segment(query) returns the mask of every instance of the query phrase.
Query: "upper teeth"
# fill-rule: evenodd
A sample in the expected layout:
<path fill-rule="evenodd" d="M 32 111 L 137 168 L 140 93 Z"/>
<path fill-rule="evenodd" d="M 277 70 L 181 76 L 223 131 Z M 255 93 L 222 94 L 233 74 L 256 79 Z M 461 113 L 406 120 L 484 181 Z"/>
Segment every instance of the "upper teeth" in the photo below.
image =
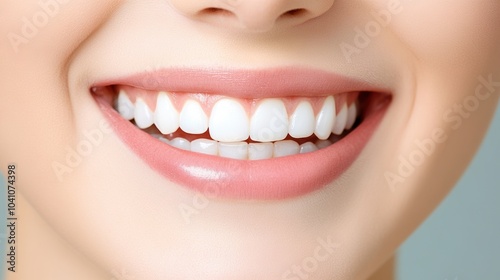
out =
<path fill-rule="evenodd" d="M 160 93 L 157 99 L 157 103 L 155 113 L 154 122 L 161 133 L 165 134 L 169 134 L 175 132 L 179 127 L 179 114 L 172 103 L 170 99 L 166 93 Z M 129 98 L 123 94 L 122 98 L 127 99 Z M 119 94 L 122 95 L 122 93 Z"/>
<path fill-rule="evenodd" d="M 162 92 L 158 93 L 154 113 L 143 98 L 137 97 L 134 104 L 124 90 L 120 90 L 115 106 L 122 117 L 128 120 L 134 119 L 137 126 L 143 129 L 147 128 L 154 124 L 162 134 L 168 135 L 180 129 L 186 133 L 195 134 L 202 134 L 208 131 L 212 139 L 220 142 L 231 143 L 244 141 L 248 139 L 258 142 L 274 142 L 283 140 L 289 135 L 294 138 L 305 138 L 314 135 L 321 140 L 328 139 L 332 133 L 338 135 L 342 134 L 344 130 L 352 128 L 358 113 L 356 102 L 349 104 L 345 101 L 336 100 L 336 95 L 325 98 L 319 111 L 315 114 L 311 102 L 304 100 L 300 101 L 290 115 L 283 100 L 278 98 L 266 98 L 256 104 L 252 114 L 248 113 L 244 105 L 235 99 L 225 97 L 216 101 L 211 110 L 210 115 L 206 113 L 199 101 L 193 98 L 185 101 L 180 111 L 177 110 L 170 93 Z M 290 144 L 286 141 L 283 145 Z M 307 150 L 311 147 L 303 147 Z"/>

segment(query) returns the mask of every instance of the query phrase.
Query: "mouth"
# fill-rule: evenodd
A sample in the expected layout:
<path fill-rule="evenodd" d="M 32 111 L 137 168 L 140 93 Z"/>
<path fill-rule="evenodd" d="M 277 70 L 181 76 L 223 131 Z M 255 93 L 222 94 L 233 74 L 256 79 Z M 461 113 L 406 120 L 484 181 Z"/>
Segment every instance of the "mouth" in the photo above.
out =
<path fill-rule="evenodd" d="M 165 70 L 140 74 L 96 83 L 90 89 L 92 95 L 122 141 L 148 165 L 169 180 L 191 189 L 220 198 L 243 199 L 284 199 L 306 194 L 320 189 L 340 176 L 356 159 L 381 120 L 391 100 L 391 95 L 366 83 L 317 70 L 287 68 L 260 71 L 254 70 Z"/>

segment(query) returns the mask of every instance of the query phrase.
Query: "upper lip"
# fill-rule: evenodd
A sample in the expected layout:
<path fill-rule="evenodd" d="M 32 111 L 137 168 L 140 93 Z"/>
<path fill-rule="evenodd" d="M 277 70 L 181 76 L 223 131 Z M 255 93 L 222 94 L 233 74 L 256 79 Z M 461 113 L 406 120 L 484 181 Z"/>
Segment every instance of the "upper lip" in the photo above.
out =
<path fill-rule="evenodd" d="M 389 92 L 388 90 L 363 80 L 348 77 L 322 70 L 310 69 L 295 67 L 287 67 L 259 70 L 237 69 L 205 69 L 171 68 L 144 72 L 122 77 L 110 78 L 94 83 L 92 87 L 102 87 L 116 85 L 125 85 L 152 91 L 167 91 L 174 92 L 215 94 L 239 98 L 256 99 L 270 97 L 285 97 L 326 96 L 346 92 L 366 91 Z"/>

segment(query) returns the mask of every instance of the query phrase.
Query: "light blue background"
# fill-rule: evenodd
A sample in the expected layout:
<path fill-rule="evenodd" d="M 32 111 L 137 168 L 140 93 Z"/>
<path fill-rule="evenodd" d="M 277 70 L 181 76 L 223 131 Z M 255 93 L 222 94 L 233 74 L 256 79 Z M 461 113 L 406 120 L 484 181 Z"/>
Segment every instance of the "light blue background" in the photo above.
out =
<path fill-rule="evenodd" d="M 500 279 L 500 108 L 497 108 L 496 114 L 487 136 L 475 158 L 458 184 L 441 205 L 421 227 L 404 243 L 399 252 L 398 280 L 495 280 Z"/>

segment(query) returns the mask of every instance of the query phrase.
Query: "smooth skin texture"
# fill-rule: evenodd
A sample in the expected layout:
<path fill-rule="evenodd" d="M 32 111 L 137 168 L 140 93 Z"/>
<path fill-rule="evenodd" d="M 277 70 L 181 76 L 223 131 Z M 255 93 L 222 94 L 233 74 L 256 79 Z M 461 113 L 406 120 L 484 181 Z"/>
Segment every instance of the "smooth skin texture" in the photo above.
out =
<path fill-rule="evenodd" d="M 133 0 L 9 1 L 0 1 L 0 101 L 0 167 L 16 161 L 18 168 L 18 252 L 18 273 L 8 273 L 7 279 L 142 279 L 316 279 L 386 279 L 393 266 L 392 257 L 398 246 L 431 212 L 451 189 L 470 161 L 482 139 L 497 105 L 500 88 L 500 2 L 496 0 L 419 1 L 347 0 L 225 0 Z M 383 121 L 361 155 L 346 173 L 320 191 L 286 201 L 248 202 L 213 199 L 187 223 L 179 211 L 180 204 L 193 205 L 195 194 L 167 180 L 147 167 L 110 131 L 89 92 L 92 83 L 107 76 L 120 76 L 148 70 L 173 67 L 258 69 L 297 66 L 325 70 L 368 81 L 392 90 L 393 101 Z M 69 150 L 78 146 L 87 131 L 102 130 L 105 138 L 92 148 L 92 152 L 59 180 L 52 166 L 53 162 L 64 162 Z M 301 265 L 316 256 L 317 266 L 306 270 Z M 391 16 L 380 20 L 377 30 L 374 12 Z M 49 15 L 39 3 L 55 3 Z M 332 245 L 319 254 L 315 249 L 327 242 Z M 420 147 L 431 138 L 435 145 Z M 411 157 L 417 164 L 406 166 Z M 30 29 L 26 20 L 38 26 Z"/>

